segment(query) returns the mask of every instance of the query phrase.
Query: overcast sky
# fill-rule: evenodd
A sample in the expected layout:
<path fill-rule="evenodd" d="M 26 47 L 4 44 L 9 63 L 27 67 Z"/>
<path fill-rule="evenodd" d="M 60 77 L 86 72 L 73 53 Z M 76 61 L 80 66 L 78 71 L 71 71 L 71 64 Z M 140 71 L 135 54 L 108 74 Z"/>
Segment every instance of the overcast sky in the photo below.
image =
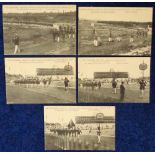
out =
<path fill-rule="evenodd" d="M 13 74 L 20 74 L 24 75 L 35 76 L 36 74 L 36 68 L 62 68 L 69 63 L 73 68 L 75 74 L 75 59 L 73 58 L 5 58 L 5 69 L 6 73 Z"/>
<path fill-rule="evenodd" d="M 3 5 L 3 13 L 25 13 L 29 12 L 33 13 L 48 12 L 63 12 L 63 11 L 65 12 L 76 11 L 76 6 L 74 5 Z"/>
<path fill-rule="evenodd" d="M 48 123 L 55 123 L 68 124 L 71 119 L 75 122 L 75 117 L 78 116 L 96 116 L 97 113 L 102 113 L 106 116 L 115 116 L 115 107 L 113 106 L 81 106 L 55 106 L 49 107 L 51 106 L 45 106 L 44 109 L 44 121 Z"/>
<path fill-rule="evenodd" d="M 142 8 L 136 7 L 80 7 L 79 10 L 79 19 L 95 20 L 110 21 L 127 21 L 144 22 L 152 22 L 152 15 L 153 9 L 151 7 L 147 8 L 141 7 Z"/>
<path fill-rule="evenodd" d="M 121 72 L 128 72 L 130 77 L 133 78 L 138 78 L 142 76 L 142 72 L 139 69 L 139 64 L 143 63 L 143 61 L 149 66 L 145 72 L 145 76 L 150 76 L 150 58 L 144 57 L 138 57 L 134 58 L 132 57 L 128 58 L 122 57 L 123 58 L 114 57 L 116 58 L 112 58 L 106 57 L 108 58 L 79 58 L 78 67 L 79 77 L 82 78 L 93 78 L 93 73 L 96 72 L 108 72 L 111 70 Z"/>

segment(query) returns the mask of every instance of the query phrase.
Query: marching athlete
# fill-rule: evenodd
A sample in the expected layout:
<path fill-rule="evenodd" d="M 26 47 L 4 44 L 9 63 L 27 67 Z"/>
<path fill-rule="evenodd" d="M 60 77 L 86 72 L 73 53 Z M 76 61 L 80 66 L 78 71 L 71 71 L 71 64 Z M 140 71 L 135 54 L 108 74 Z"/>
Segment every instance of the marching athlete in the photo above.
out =
<path fill-rule="evenodd" d="M 117 83 L 114 78 L 112 82 L 113 93 L 116 94 L 117 92 Z"/>
<path fill-rule="evenodd" d="M 65 77 L 64 81 L 65 91 L 69 90 L 68 89 L 68 85 L 69 81 L 67 77 Z"/>
<path fill-rule="evenodd" d="M 146 83 L 143 79 L 139 81 L 140 87 L 140 97 L 143 98 L 144 96 L 144 92 L 146 85 Z"/>
<path fill-rule="evenodd" d="M 20 49 L 19 46 L 20 40 L 18 34 L 16 33 L 13 39 L 13 42 L 15 46 L 14 53 L 14 54 L 19 53 L 20 53 Z"/>
<path fill-rule="evenodd" d="M 100 91 L 101 87 L 101 82 L 99 80 L 98 84 L 98 88 Z"/>
<path fill-rule="evenodd" d="M 98 142 L 100 145 L 101 141 L 101 133 L 100 124 L 97 128 L 97 132 Z"/>

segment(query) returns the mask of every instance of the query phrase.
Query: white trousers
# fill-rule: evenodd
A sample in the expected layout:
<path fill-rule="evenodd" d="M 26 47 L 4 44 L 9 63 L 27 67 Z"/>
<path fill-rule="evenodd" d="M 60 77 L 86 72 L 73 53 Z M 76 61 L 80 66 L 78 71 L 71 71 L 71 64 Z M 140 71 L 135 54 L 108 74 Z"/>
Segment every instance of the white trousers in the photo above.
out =
<path fill-rule="evenodd" d="M 144 95 L 144 90 L 140 90 L 140 96 L 143 97 Z"/>
<path fill-rule="evenodd" d="M 131 44 L 134 40 L 133 38 L 130 38 L 129 42 L 130 41 Z"/>
<path fill-rule="evenodd" d="M 15 45 L 15 47 L 14 54 L 19 53 L 20 53 L 20 50 L 19 45 Z"/>
<path fill-rule="evenodd" d="M 98 135 L 98 143 L 101 143 L 101 136 Z"/>
<path fill-rule="evenodd" d="M 108 39 L 109 42 L 112 42 L 112 38 L 110 36 Z"/>
<path fill-rule="evenodd" d="M 98 46 L 98 41 L 96 40 L 94 40 L 94 46 Z"/>

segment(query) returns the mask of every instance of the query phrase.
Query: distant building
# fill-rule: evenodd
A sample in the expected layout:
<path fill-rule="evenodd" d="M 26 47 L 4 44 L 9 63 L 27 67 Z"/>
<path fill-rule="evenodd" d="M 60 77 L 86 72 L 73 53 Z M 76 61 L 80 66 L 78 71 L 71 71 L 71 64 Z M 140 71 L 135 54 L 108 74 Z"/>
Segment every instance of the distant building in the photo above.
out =
<path fill-rule="evenodd" d="M 12 81 L 18 80 L 22 78 L 23 78 L 23 76 L 19 74 L 11 74 L 5 73 L 6 79 L 6 83 L 8 83 Z"/>
<path fill-rule="evenodd" d="M 47 131 L 50 131 L 50 129 L 58 129 L 62 127 L 60 123 L 45 123 L 45 129 L 47 129 Z"/>

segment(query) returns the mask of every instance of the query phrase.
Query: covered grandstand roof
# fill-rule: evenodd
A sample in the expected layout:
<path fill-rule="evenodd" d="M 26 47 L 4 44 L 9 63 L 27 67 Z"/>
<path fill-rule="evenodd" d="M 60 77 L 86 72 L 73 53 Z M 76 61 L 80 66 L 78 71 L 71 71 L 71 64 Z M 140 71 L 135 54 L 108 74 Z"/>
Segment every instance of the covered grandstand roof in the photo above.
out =
<path fill-rule="evenodd" d="M 114 117 L 112 116 L 104 116 L 103 118 L 99 119 L 96 118 L 96 116 L 76 116 L 75 118 L 76 124 L 92 123 L 114 123 L 115 121 Z"/>
<path fill-rule="evenodd" d="M 94 72 L 94 79 L 101 78 L 128 78 L 129 77 L 128 72 Z"/>
<path fill-rule="evenodd" d="M 73 75 L 74 73 L 73 74 L 73 70 L 72 66 L 69 66 L 67 65 L 63 68 L 38 68 L 36 69 L 37 75 L 43 75 L 41 76 L 48 75 Z"/>

